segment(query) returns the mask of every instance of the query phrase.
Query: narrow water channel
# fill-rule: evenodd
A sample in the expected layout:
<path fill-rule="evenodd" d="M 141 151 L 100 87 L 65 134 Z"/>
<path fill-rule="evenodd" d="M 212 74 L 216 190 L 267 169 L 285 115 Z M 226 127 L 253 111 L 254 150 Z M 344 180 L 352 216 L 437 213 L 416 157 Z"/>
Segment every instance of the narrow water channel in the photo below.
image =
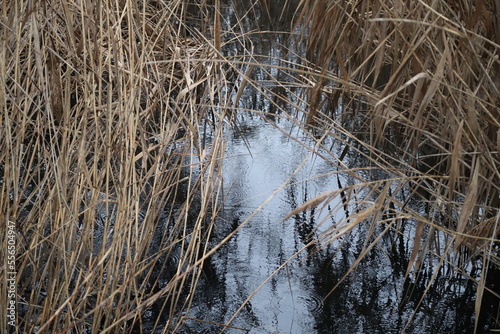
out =
<path fill-rule="evenodd" d="M 310 289 L 313 278 L 310 268 L 312 257 L 305 251 L 293 256 L 306 245 L 314 234 L 315 220 L 321 217 L 307 217 L 283 221 L 284 217 L 302 201 L 334 187 L 333 178 L 314 177 L 325 173 L 328 167 L 313 158 L 309 151 L 292 141 L 287 136 L 269 124 L 252 115 L 246 115 L 240 118 L 241 123 L 246 129 L 246 141 L 239 137 L 233 138 L 228 145 L 227 158 L 224 164 L 224 181 L 227 191 L 227 196 L 221 224 L 235 228 L 255 212 L 257 212 L 211 261 L 215 269 L 213 280 L 217 282 L 219 289 L 207 303 L 214 303 L 210 313 L 221 322 L 227 322 L 249 296 L 254 295 L 231 324 L 240 328 L 255 328 L 255 333 L 287 332 L 300 332 L 314 327 L 314 312 L 321 312 L 322 304 L 321 297 Z M 201 304 L 192 311 L 206 315 L 207 304 Z M 203 291 L 212 289 L 208 281 Z M 286 260 L 293 257 L 292 261 L 285 265 Z M 266 282 L 259 290 L 259 284 Z M 222 231 L 228 232 L 223 226 Z"/>

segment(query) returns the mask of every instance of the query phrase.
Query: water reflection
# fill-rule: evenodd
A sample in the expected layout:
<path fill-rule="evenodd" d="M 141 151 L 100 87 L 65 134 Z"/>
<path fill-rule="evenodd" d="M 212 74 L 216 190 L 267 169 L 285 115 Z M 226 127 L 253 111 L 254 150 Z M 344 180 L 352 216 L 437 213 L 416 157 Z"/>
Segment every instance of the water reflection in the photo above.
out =
<path fill-rule="evenodd" d="M 212 242 L 212 246 L 234 230 L 239 230 L 228 242 L 205 262 L 197 293 L 180 333 L 264 333 L 438 333 L 468 333 L 473 331 L 475 288 L 469 281 L 449 274 L 445 265 L 436 270 L 437 256 L 424 259 L 429 265 L 404 279 L 413 247 L 411 239 L 415 234 L 416 222 L 403 218 L 395 222 L 390 219 L 396 208 L 383 212 L 386 221 L 400 225 L 394 230 L 390 224 L 359 224 L 351 233 L 326 243 L 321 240 L 324 232 L 359 208 L 348 206 L 348 199 L 360 194 L 344 191 L 324 210 L 310 210 L 295 215 L 286 221 L 282 221 L 290 212 L 308 200 L 323 192 L 359 182 L 353 175 L 338 174 L 336 168 L 306 149 L 315 145 L 313 138 L 284 117 L 286 112 L 293 113 L 293 106 L 301 105 L 300 90 L 292 87 L 296 79 L 285 68 L 301 62 L 289 49 L 294 43 L 279 34 L 261 34 L 251 40 L 253 55 L 241 58 L 275 67 L 256 66 L 251 75 L 259 86 L 247 88 L 241 97 L 235 115 L 237 125 L 230 130 L 224 167 L 225 207 L 219 218 Z M 227 26 L 235 27 L 243 16 L 246 28 L 284 29 L 282 22 L 291 22 L 289 16 L 275 22 L 265 17 L 276 17 L 280 1 L 270 2 L 269 11 L 253 7 L 257 20 L 253 21 L 244 15 L 250 10 L 239 0 L 226 13 Z M 344 156 L 344 144 L 327 136 L 322 144 L 335 154 Z M 345 151 L 345 159 L 350 165 L 366 167 L 368 163 L 353 150 Z M 371 169 L 363 178 L 367 180 L 377 180 L 389 177 L 385 171 Z M 229 57 L 245 52 L 241 42 L 226 46 Z M 415 206 L 415 210 L 425 210 L 406 198 L 399 198 L 400 202 Z M 376 237 L 380 237 L 368 253 L 363 253 Z M 350 269 L 360 256 L 364 257 L 356 266 L 356 270 L 350 273 Z M 398 196 L 410 196 L 410 191 L 401 191 Z M 289 134 L 301 140 L 302 144 L 291 140 Z M 470 277 L 476 277 L 476 268 L 471 268 Z"/>
<path fill-rule="evenodd" d="M 427 288 L 435 268 L 429 267 L 409 279 L 404 279 L 412 246 L 407 238 L 383 225 L 377 226 L 374 234 L 384 236 L 358 265 L 356 271 L 344 277 L 364 249 L 370 224 L 361 224 L 349 234 L 322 247 L 316 242 L 326 228 L 343 219 L 350 208 L 336 211 L 334 216 L 329 218 L 327 209 L 320 212 L 311 210 L 296 215 L 283 223 L 282 218 L 302 203 L 325 191 L 340 187 L 349 181 L 341 176 L 314 178 L 334 170 L 334 166 L 327 167 L 304 147 L 293 141 L 268 122 L 251 115 L 240 114 L 241 128 L 250 129 L 245 142 L 235 133 L 231 133 L 224 170 L 224 180 L 227 191 L 225 208 L 218 226 L 215 239 L 222 237 L 239 226 L 282 185 L 286 185 L 204 266 L 205 275 L 199 287 L 200 292 L 189 315 L 193 320 L 187 320 L 182 333 L 218 333 L 224 327 L 214 324 L 208 324 L 199 320 L 225 324 L 237 313 L 226 333 L 242 333 L 245 328 L 251 333 L 396 333 L 404 331 L 415 333 L 444 332 L 469 332 L 473 325 L 473 311 L 475 288 L 461 279 L 452 279 L 440 270 L 431 287 Z M 412 235 L 414 222 L 402 220 L 400 231 Z M 279 118 L 277 125 L 286 129 L 292 126 L 288 121 Z M 271 276 L 265 285 L 256 289 Z M 250 295 L 250 300 L 239 310 Z"/>
<path fill-rule="evenodd" d="M 390 333 L 470 332 L 473 327 L 475 287 L 467 281 L 448 277 L 444 265 L 436 274 L 432 259 L 428 260 L 431 265 L 405 280 L 405 275 L 412 247 L 409 237 L 415 234 L 415 221 L 399 219 L 399 233 L 383 223 L 375 227 L 362 223 L 349 234 L 326 244 L 318 241 L 324 231 L 358 209 L 347 205 L 347 198 L 357 194 L 342 192 L 331 206 L 341 206 L 343 210 L 311 210 L 297 214 L 283 222 L 283 218 L 299 205 L 323 192 L 359 182 L 350 175 L 339 175 L 331 164 L 311 154 L 305 147 L 315 145 L 308 133 L 304 133 L 283 117 L 283 112 L 293 113 L 293 104 L 300 105 L 300 93 L 292 87 L 293 78 L 283 68 L 289 65 L 283 61 L 300 62 L 283 44 L 293 44 L 277 35 L 263 34 L 252 40 L 255 60 L 282 68 L 256 67 L 251 75 L 261 86 L 245 91 L 240 100 L 237 125 L 230 133 L 223 174 L 226 193 L 225 207 L 215 232 L 214 243 L 241 225 L 264 201 L 269 200 L 204 266 L 204 275 L 182 333 L 218 333 L 224 329 L 228 333 Z M 379 241 L 358 264 L 355 271 L 349 274 L 349 270 L 373 238 L 367 235 L 373 227 L 375 236 L 381 236 Z M 340 155 L 345 145 L 327 137 L 324 146 Z M 362 157 L 349 150 L 345 157 L 353 166 L 366 164 Z M 363 178 L 373 180 L 387 178 L 387 172 L 373 170 Z M 231 10 L 242 16 L 246 7 L 242 5 Z M 260 23 L 261 27 L 276 29 L 270 21 Z M 290 140 L 289 133 L 302 140 L 304 145 Z M 248 20 L 249 30 L 255 22 Z M 236 54 L 243 49 L 235 45 Z M 383 213 L 387 219 L 394 213 Z"/>

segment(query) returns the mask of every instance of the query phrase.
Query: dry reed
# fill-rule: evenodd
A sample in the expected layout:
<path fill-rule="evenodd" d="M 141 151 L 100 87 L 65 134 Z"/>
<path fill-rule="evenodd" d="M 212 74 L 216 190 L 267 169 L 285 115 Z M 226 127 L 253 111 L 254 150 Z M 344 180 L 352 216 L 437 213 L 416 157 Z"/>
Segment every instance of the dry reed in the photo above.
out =
<path fill-rule="evenodd" d="M 477 290 L 476 315 L 480 314 L 482 293 L 499 294 L 488 289 L 487 270 L 498 270 L 499 191 L 500 187 L 499 9 L 494 2 L 478 1 L 474 8 L 463 0 L 452 7 L 443 1 L 392 2 L 378 1 L 343 2 L 319 0 L 301 1 L 300 24 L 307 38 L 308 54 L 301 64 L 263 65 L 254 56 L 243 22 L 250 10 L 237 17 L 231 31 L 223 31 L 221 2 L 189 4 L 185 1 L 58 1 L 33 3 L 29 1 L 4 2 L 2 9 L 1 81 L 1 128 L 0 149 L 2 178 L 0 204 L 4 219 L 17 222 L 19 328 L 25 332 L 62 332 L 121 333 L 142 328 L 145 311 L 155 305 L 168 315 L 155 323 L 151 331 L 174 332 L 182 325 L 182 312 L 188 310 L 204 260 L 238 231 L 234 231 L 209 251 L 208 241 L 220 203 L 221 181 L 219 172 L 224 150 L 223 131 L 233 107 L 237 106 L 246 87 L 261 93 L 279 112 L 272 117 L 285 117 L 310 134 L 316 145 L 308 148 L 357 182 L 308 201 L 290 214 L 310 210 L 340 196 L 342 205 L 331 209 L 346 212 L 346 218 L 311 243 L 330 243 L 360 226 L 367 226 L 365 246 L 344 279 L 388 231 L 403 234 L 402 222 L 414 222 L 413 250 L 409 256 L 406 277 L 418 272 L 428 256 L 464 275 L 466 264 L 479 257 L 483 264 Z M 224 34 L 243 51 L 243 55 L 223 56 Z M 345 145 L 340 155 L 322 146 L 327 135 Z M 426 213 L 413 208 L 406 189 L 429 205 Z M 345 157 L 355 153 L 365 158 L 371 166 L 352 166 Z M 271 78 L 266 84 L 251 77 L 256 67 Z M 241 87 L 236 93 L 228 79 L 235 72 Z M 267 0 L 259 3 L 269 17 L 275 9 Z M 370 171 L 383 169 L 388 178 L 378 180 Z M 296 89 L 310 89 L 309 101 L 297 94 Z M 283 72 L 289 83 L 271 74 L 270 68 Z M 7 329 L 6 319 L 1 316 L 0 329 Z M 350 214 L 345 208 L 348 204 L 358 208 Z M 299 111 L 289 114 L 286 105 Z M 303 122 L 298 115 L 307 114 Z"/>
<path fill-rule="evenodd" d="M 181 323 L 180 314 L 188 308 L 192 296 L 187 291 L 194 291 L 219 203 L 220 179 L 217 169 L 224 149 L 223 142 L 218 140 L 225 116 L 213 108 L 214 98 L 224 85 L 211 43 L 185 24 L 191 14 L 197 14 L 190 21 L 202 20 L 206 7 L 189 8 L 185 1 L 56 1 L 9 1 L 2 4 L 0 60 L 1 84 L 0 152 L 2 177 L 0 203 L 2 215 L 1 234 L 6 235 L 6 221 L 15 222 L 17 235 L 18 331 L 24 333 L 124 333 L 141 326 L 145 311 L 155 303 L 163 308 L 169 319 L 154 326 L 164 332 L 174 331 Z M 4 313 L 0 318 L 0 331 L 6 333 L 8 328 Z M 212 141 L 203 138 L 203 125 L 208 119 L 217 121 L 206 125 L 205 135 L 210 132 Z M 2 236 L 2 260 L 7 246 Z M 0 300 L 6 300 L 5 289 L 1 288 Z"/>
<path fill-rule="evenodd" d="M 349 143 L 339 160 L 331 160 L 348 171 L 351 167 L 343 165 L 342 159 L 349 150 L 366 153 L 371 166 L 390 172 L 392 176 L 382 184 L 375 182 L 369 187 L 375 199 L 363 204 L 367 209 L 357 214 L 370 219 L 375 224 L 381 222 L 393 224 L 394 229 L 400 229 L 402 217 L 413 217 L 417 223 L 407 273 L 420 270 L 424 257 L 429 255 L 438 259 L 439 266 L 429 283 L 428 288 L 442 265 L 451 263 L 462 274 L 467 264 L 480 259 L 482 272 L 477 282 L 476 325 L 480 315 L 482 295 L 487 291 L 500 300 L 499 292 L 489 289 L 487 282 L 496 279 L 499 268 L 498 258 L 500 191 L 500 10 L 498 1 L 459 1 L 452 4 L 445 1 L 335 1 L 315 0 L 301 2 L 300 23 L 307 40 L 308 58 L 316 67 L 316 74 L 309 75 L 310 105 L 307 120 L 308 125 L 338 130 L 337 120 L 346 131 L 342 139 Z M 398 194 L 405 189 L 401 184 L 406 185 L 427 205 L 426 213 L 411 210 L 406 203 L 397 202 Z M 393 218 L 383 220 L 383 212 L 390 213 Z M 498 313 L 490 315 L 499 326 Z M 445 247 L 437 246 L 444 240 Z"/>

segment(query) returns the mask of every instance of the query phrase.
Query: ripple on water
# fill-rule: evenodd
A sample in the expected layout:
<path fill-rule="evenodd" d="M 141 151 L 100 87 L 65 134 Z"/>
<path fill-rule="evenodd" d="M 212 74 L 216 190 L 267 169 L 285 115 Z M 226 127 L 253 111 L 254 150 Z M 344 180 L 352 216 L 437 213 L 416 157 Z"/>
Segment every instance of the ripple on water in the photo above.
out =
<path fill-rule="evenodd" d="M 301 296 L 298 297 L 298 299 L 305 302 L 308 311 L 314 314 L 317 314 L 322 312 L 324 304 L 323 302 L 323 298 L 311 292 L 309 295 Z"/>

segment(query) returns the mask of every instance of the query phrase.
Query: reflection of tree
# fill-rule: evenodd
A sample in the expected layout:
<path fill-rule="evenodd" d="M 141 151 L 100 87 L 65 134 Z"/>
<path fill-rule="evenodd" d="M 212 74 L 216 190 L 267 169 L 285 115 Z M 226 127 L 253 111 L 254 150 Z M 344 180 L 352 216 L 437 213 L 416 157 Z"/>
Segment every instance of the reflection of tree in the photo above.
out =
<path fill-rule="evenodd" d="M 317 254 L 319 250 L 317 246 L 315 235 L 316 230 L 315 215 L 315 210 L 313 209 L 309 211 L 304 211 L 293 216 L 295 230 L 298 235 L 300 240 L 307 248 L 307 265 L 310 265 L 310 259 Z M 290 184 L 287 188 L 287 198 L 292 211 L 297 208 L 298 204 L 297 203 L 297 183 L 295 178 L 292 178 Z M 303 202 L 308 201 L 308 191 L 307 180 L 301 183 L 303 186 Z"/>
<path fill-rule="evenodd" d="M 356 240 L 363 239 L 362 231 L 343 237 L 347 239 L 337 245 L 329 245 L 316 257 L 314 262 L 310 267 L 312 274 L 312 293 L 324 297 L 322 310 L 313 313 L 317 326 L 318 333 L 369 332 L 400 333 L 406 326 L 411 316 L 413 321 L 406 330 L 408 332 L 431 333 L 444 332 L 463 333 L 472 332 L 474 323 L 470 316 L 474 306 L 474 288 L 470 284 L 465 287 L 464 280 L 457 278 L 451 281 L 444 273 L 432 279 L 432 270 L 423 271 L 419 274 L 405 280 L 406 264 L 401 258 L 409 258 L 404 246 L 390 242 L 380 243 L 384 249 L 376 248 L 367 254 L 354 271 L 346 277 L 342 283 L 337 284 L 349 270 L 359 251 Z M 387 240 L 397 241 L 399 236 L 393 236 Z M 429 287 L 429 281 L 434 283 Z"/>
<path fill-rule="evenodd" d="M 398 333 L 404 330 L 408 332 L 473 332 L 474 320 L 470 317 L 474 308 L 474 287 L 461 277 L 449 279 L 453 268 L 446 264 L 436 265 L 440 260 L 438 246 L 426 245 L 424 247 L 436 247 L 434 251 L 425 252 L 421 260 L 427 264 L 406 277 L 405 277 L 413 245 L 410 237 L 414 232 L 416 222 L 404 218 L 394 221 L 397 208 L 390 204 L 384 212 L 382 221 L 398 224 L 398 228 L 388 228 L 385 223 L 373 227 L 370 222 L 362 223 L 349 234 L 322 248 L 315 241 L 316 226 L 313 209 L 293 216 L 295 229 L 300 243 L 311 246 L 307 248 L 307 256 L 315 261 L 306 261 L 312 275 L 311 294 L 325 298 L 321 310 L 311 312 L 316 322 L 317 333 L 366 332 Z M 292 211 L 308 199 L 307 181 L 302 182 L 292 179 L 287 189 L 287 199 Z M 380 237 L 375 247 L 363 255 L 363 260 L 350 272 L 355 261 L 367 248 L 367 243 L 371 243 L 378 235 Z M 342 205 L 347 218 L 350 212 L 356 212 L 356 208 L 349 207 L 346 201 L 342 200 Z M 475 278 L 481 271 L 477 268 L 468 274 Z M 298 190 L 298 184 L 302 185 L 302 189 Z M 339 189 L 343 187 L 339 180 Z M 433 233 L 431 229 L 424 233 Z M 340 194 L 343 199 L 347 194 Z"/>

